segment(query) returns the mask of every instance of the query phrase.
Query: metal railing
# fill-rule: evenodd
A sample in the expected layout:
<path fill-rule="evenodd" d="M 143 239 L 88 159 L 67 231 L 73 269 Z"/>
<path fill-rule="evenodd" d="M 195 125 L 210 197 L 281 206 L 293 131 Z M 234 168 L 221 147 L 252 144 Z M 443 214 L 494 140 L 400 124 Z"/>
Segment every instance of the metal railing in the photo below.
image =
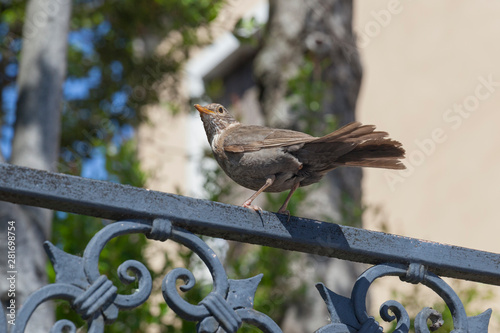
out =
<path fill-rule="evenodd" d="M 213 290 L 197 305 L 188 303 L 178 293 L 176 283 L 179 279 L 185 282 L 180 289 L 185 292 L 193 287 L 194 275 L 186 268 L 175 268 L 165 276 L 162 285 L 162 293 L 168 306 L 183 319 L 198 322 L 198 332 L 236 332 L 244 321 L 266 332 L 282 332 L 277 324 L 266 315 L 253 309 L 253 297 L 262 276 L 241 280 L 228 279 L 226 272 L 214 252 L 194 233 L 209 236 L 360 262 L 374 265 L 358 277 L 350 298 L 338 295 L 319 282 L 316 286 L 330 313 L 331 322 L 316 332 L 382 332 L 382 328 L 368 313 L 366 307 L 366 294 L 373 281 L 384 276 L 399 276 L 402 281 L 425 285 L 441 296 L 450 309 L 453 317 L 454 332 L 487 332 L 491 309 L 476 317 L 467 317 L 462 302 L 450 286 L 438 276 L 443 276 L 480 282 L 500 286 L 500 255 L 491 253 L 302 218 L 284 216 L 268 212 L 260 213 L 236 206 L 164 193 L 113 183 L 54 173 L 0 163 L 0 200 L 20 204 L 115 220 L 96 234 L 88 244 L 82 257 L 68 254 L 46 241 L 45 248 L 56 272 L 56 282 L 46 286 L 33 293 L 19 310 L 13 332 L 24 332 L 28 320 L 38 305 L 50 299 L 67 299 L 82 317 L 89 321 L 89 332 L 103 332 L 106 324 L 116 320 L 119 310 L 138 307 L 149 298 L 152 290 L 152 278 L 147 268 L 137 260 L 127 260 L 117 270 L 123 283 L 137 281 L 139 288 L 131 295 L 117 294 L 117 287 L 97 270 L 100 252 L 110 239 L 124 234 L 141 233 L 152 239 L 163 241 L 169 239 L 184 245 L 196 253 L 208 267 L 214 282 Z M 396 332 L 409 332 L 410 319 L 404 307 L 396 301 L 387 301 L 381 306 L 380 315 L 386 321 L 397 320 Z M 415 318 L 415 332 L 428 332 L 427 320 L 439 327 L 441 318 L 438 312 L 425 307 Z M 75 325 L 65 319 L 54 325 L 53 331 L 60 332 Z M 6 331 L 7 325 L 4 313 L 0 313 L 0 332 Z"/>

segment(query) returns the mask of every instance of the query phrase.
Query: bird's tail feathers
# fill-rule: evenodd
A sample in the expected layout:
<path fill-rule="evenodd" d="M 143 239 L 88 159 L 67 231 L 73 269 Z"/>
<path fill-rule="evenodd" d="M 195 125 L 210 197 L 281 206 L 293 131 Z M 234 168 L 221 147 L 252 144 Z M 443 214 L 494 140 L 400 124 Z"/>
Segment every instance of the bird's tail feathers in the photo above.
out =
<path fill-rule="evenodd" d="M 375 131 L 375 126 L 371 125 L 363 125 L 358 122 L 353 122 L 327 135 L 306 143 L 303 149 L 310 154 L 316 155 L 315 160 L 321 155 L 321 159 L 325 159 L 324 163 L 320 163 L 325 169 L 330 169 L 340 166 L 355 166 L 394 169 L 404 169 L 407 167 L 399 160 L 404 158 L 405 152 L 400 142 L 387 138 L 388 133 L 381 131 Z"/>

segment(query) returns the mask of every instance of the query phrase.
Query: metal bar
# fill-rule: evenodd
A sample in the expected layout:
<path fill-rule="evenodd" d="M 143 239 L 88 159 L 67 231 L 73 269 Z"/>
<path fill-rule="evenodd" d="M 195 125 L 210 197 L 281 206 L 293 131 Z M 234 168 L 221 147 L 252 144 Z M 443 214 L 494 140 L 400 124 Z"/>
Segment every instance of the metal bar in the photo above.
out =
<path fill-rule="evenodd" d="M 500 255 L 471 249 L 432 242 L 296 217 L 291 217 L 288 222 L 286 216 L 268 212 L 259 213 L 241 207 L 165 193 L 102 181 L 43 171 L 0 163 L 0 200 L 20 204 L 42 207 L 62 211 L 116 220 L 127 219 L 153 219 L 159 217 L 170 219 L 173 224 L 195 233 L 226 239 L 303 252 L 371 264 L 388 262 L 408 264 L 413 263 L 421 263 L 437 275 L 469 280 L 491 284 L 500 285 Z"/>

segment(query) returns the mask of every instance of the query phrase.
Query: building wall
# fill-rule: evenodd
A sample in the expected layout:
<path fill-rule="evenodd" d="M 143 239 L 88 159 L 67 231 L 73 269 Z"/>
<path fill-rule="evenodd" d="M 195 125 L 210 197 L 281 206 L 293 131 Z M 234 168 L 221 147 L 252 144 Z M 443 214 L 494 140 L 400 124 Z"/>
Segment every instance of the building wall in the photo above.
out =
<path fill-rule="evenodd" d="M 495 208 L 500 197 L 500 128 L 500 1 L 416 1 L 378 0 L 373 1 L 355 1 L 355 29 L 360 37 L 360 48 L 364 69 L 363 84 L 357 111 L 358 119 L 365 123 L 375 124 L 402 142 L 407 151 L 406 164 L 409 170 L 402 172 L 392 172 L 377 170 L 365 170 L 363 185 L 364 202 L 367 208 L 364 219 L 366 229 L 386 231 L 402 235 L 499 253 L 500 243 L 497 239 L 500 229 L 499 218 Z M 499 314 L 498 297 L 486 306 L 496 306 L 495 312 Z"/>

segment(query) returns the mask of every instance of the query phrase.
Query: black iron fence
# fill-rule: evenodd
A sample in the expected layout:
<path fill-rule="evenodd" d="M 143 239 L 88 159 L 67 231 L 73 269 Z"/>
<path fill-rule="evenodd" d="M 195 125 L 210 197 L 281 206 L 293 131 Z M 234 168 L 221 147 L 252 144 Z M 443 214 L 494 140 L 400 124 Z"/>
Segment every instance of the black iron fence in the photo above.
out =
<path fill-rule="evenodd" d="M 46 241 L 44 246 L 56 272 L 56 282 L 40 289 L 32 294 L 18 311 L 15 325 L 11 332 L 23 332 L 31 315 L 39 305 L 51 299 L 66 299 L 89 324 L 89 332 L 103 332 L 105 325 L 116 320 L 119 310 L 141 306 L 149 297 L 152 290 L 152 279 L 147 267 L 135 260 L 127 260 L 117 270 L 122 283 L 138 282 L 138 287 L 132 295 L 118 294 L 116 286 L 104 275 L 100 274 L 97 267 L 100 253 L 108 241 L 121 235 L 139 233 L 158 241 L 172 240 L 184 245 L 197 254 L 208 267 L 214 282 L 213 290 L 198 304 L 190 304 L 183 299 L 176 288 L 176 281 L 183 280 L 181 291 L 191 290 L 196 277 L 186 268 L 175 268 L 164 277 L 162 285 L 163 297 L 170 308 L 183 319 L 198 322 L 198 332 L 236 332 L 244 321 L 266 332 L 281 332 L 280 328 L 270 317 L 253 309 L 253 297 L 262 276 L 239 280 L 229 279 L 222 264 L 209 246 L 194 234 L 198 234 L 360 262 L 374 265 L 357 279 L 350 298 L 340 296 L 319 282 L 316 286 L 330 313 L 331 322 L 316 331 L 323 333 L 382 332 L 382 328 L 366 310 L 366 295 L 371 284 L 382 276 L 399 276 L 402 281 L 415 284 L 421 283 L 434 291 L 446 302 L 452 314 L 455 333 L 487 332 L 491 309 L 475 317 L 468 317 L 460 298 L 439 276 L 444 276 L 496 285 L 500 285 L 500 255 L 491 253 L 296 217 L 289 217 L 267 212 L 258 213 L 245 208 L 122 185 L 0 163 L 0 200 L 4 201 L 109 219 L 117 221 L 105 227 L 92 238 L 81 257 L 66 253 Z M 396 332 L 409 332 L 410 318 L 404 307 L 396 301 L 388 301 L 381 305 L 380 314 L 383 320 L 397 322 Z M 415 332 L 429 332 L 428 321 L 432 329 L 441 325 L 441 314 L 430 308 L 425 308 L 415 317 Z M 55 324 L 52 331 L 76 330 L 73 323 L 63 319 Z M 6 332 L 8 325 L 6 313 L 0 313 L 0 332 Z"/>

